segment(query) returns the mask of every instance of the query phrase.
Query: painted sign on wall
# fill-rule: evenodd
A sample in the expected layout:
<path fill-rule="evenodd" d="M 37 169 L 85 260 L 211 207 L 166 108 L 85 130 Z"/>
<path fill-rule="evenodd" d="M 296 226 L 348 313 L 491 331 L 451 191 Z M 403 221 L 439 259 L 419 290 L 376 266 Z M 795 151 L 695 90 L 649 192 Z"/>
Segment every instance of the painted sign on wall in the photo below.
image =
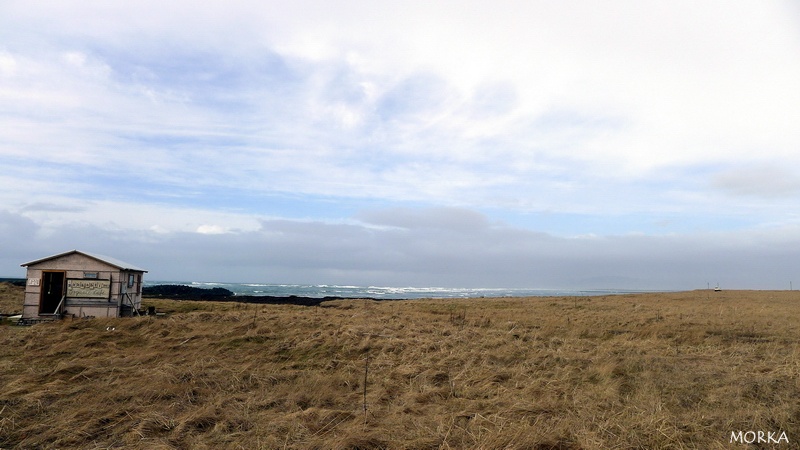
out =
<path fill-rule="evenodd" d="M 70 298 L 108 298 L 110 291 L 110 280 L 97 280 L 75 279 L 67 279 L 67 292 L 66 296 Z"/>

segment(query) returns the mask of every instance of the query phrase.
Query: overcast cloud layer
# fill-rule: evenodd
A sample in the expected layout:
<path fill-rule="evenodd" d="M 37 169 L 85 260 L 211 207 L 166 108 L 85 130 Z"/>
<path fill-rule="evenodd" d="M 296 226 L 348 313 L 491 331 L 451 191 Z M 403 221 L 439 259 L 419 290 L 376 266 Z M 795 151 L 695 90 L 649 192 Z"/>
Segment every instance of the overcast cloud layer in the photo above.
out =
<path fill-rule="evenodd" d="M 108 254 L 149 269 L 149 279 L 474 287 L 687 289 L 718 283 L 731 288 L 786 288 L 800 273 L 796 249 L 800 240 L 800 8 L 792 1 L 406 2 L 207 2 L 3 1 L 0 8 L 0 276 L 22 276 L 20 263 L 75 248 Z"/>

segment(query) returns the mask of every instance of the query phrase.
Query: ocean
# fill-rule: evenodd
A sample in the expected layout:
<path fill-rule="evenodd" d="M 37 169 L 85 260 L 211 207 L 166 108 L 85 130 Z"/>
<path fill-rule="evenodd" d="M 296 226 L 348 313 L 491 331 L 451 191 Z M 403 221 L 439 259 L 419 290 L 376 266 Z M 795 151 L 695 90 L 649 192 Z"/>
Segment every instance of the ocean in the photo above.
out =
<path fill-rule="evenodd" d="M 144 286 L 163 285 L 184 285 L 201 288 L 225 288 L 236 295 L 259 296 L 294 296 L 315 298 L 332 297 L 390 299 L 449 298 L 512 297 L 537 296 L 591 296 L 662 291 L 652 291 L 617 289 L 602 289 L 580 290 L 518 288 L 454 288 L 432 287 L 391 287 L 369 286 L 329 285 L 324 284 L 314 285 L 284 284 L 200 282 L 158 281 L 145 281 Z"/>

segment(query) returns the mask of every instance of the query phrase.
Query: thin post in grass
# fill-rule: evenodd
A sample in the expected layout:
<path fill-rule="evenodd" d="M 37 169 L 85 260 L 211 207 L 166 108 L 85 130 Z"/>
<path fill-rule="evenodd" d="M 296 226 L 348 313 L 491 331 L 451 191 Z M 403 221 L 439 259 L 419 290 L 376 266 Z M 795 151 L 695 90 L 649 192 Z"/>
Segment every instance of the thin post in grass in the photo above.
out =
<path fill-rule="evenodd" d="M 367 403 L 367 383 L 368 379 L 369 359 L 369 355 L 365 360 L 364 382 L 363 383 L 363 401 L 364 423 L 365 427 L 367 423 L 367 412 L 368 408 Z"/>

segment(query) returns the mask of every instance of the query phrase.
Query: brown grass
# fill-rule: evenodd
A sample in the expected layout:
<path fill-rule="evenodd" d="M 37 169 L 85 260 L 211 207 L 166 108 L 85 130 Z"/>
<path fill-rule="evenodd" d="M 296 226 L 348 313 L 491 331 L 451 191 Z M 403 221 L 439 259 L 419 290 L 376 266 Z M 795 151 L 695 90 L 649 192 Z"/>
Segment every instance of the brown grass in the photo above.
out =
<path fill-rule="evenodd" d="M 22 314 L 23 296 L 24 288 L 12 284 L 7 282 L 0 282 L 0 314 Z"/>
<path fill-rule="evenodd" d="M 0 448 L 90 448 L 193 449 L 197 448 L 398 449 L 713 449 L 742 447 L 729 441 L 732 430 L 786 431 L 792 449 L 800 442 L 800 307 L 800 292 L 691 292 L 600 297 L 331 302 L 315 307 L 152 301 L 161 310 L 175 310 L 164 318 L 70 320 L 24 328 L 0 326 Z"/>

